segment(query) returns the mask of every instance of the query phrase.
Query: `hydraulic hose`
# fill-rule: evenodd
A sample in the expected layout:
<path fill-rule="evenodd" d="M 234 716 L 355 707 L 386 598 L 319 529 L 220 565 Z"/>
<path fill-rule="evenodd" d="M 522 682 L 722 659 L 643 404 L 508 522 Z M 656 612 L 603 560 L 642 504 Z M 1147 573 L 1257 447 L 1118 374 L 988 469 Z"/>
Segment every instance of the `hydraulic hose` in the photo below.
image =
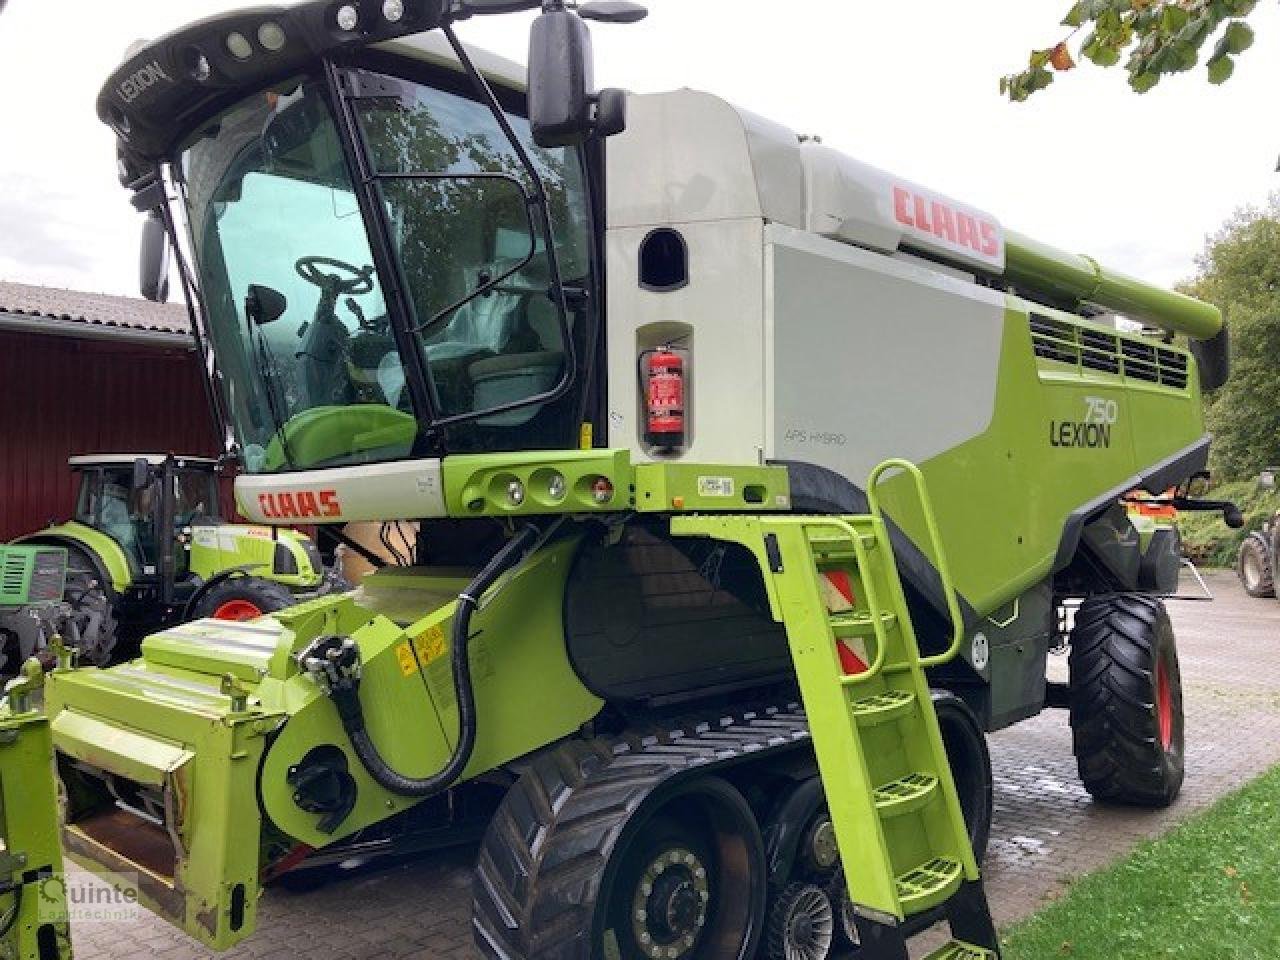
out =
<path fill-rule="evenodd" d="M 459 721 L 458 740 L 448 761 L 437 773 L 425 778 L 407 777 L 391 768 L 384 760 L 367 732 L 359 697 L 359 674 L 354 672 L 347 681 L 333 685 L 330 693 L 357 756 L 367 772 L 382 787 L 398 795 L 417 798 L 429 797 L 453 786 L 470 761 L 476 741 L 478 723 L 469 662 L 470 621 L 480 598 L 505 572 L 518 564 L 540 535 L 538 529 L 530 525 L 521 529 L 490 561 L 459 596 L 452 625 L 451 646 L 451 664 Z"/>

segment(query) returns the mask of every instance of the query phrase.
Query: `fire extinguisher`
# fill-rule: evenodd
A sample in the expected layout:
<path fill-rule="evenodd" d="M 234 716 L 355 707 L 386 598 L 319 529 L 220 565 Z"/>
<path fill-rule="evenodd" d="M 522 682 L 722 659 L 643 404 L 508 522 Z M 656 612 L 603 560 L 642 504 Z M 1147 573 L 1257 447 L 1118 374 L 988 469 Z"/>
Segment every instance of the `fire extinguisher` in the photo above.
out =
<path fill-rule="evenodd" d="M 656 447 L 671 449 L 682 446 L 685 441 L 685 390 L 683 358 L 668 345 L 649 352 L 645 378 L 646 408 L 646 441 Z"/>

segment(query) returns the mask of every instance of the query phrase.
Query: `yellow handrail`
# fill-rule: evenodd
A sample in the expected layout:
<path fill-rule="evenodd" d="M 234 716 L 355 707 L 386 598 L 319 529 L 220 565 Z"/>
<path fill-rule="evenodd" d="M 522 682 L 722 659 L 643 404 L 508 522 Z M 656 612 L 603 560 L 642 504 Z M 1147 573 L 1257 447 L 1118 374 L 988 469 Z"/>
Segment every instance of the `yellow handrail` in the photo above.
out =
<path fill-rule="evenodd" d="M 953 627 L 953 634 L 950 646 L 942 653 L 920 658 L 920 666 L 928 668 L 945 664 L 957 657 L 965 638 L 965 626 L 959 605 L 958 594 L 952 578 L 923 474 L 915 464 L 904 459 L 894 458 L 880 463 L 869 475 L 866 492 L 871 514 L 883 523 L 885 519 L 876 490 L 882 476 L 889 470 L 899 469 L 912 477 L 929 537 L 931 541 L 948 611 Z"/>

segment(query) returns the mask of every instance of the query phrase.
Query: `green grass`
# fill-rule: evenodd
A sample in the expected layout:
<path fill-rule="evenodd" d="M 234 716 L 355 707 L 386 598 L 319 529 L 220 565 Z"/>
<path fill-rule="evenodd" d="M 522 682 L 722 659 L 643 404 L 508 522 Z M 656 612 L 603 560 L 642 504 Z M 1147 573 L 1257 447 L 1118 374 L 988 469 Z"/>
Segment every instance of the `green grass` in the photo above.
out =
<path fill-rule="evenodd" d="M 1245 524 L 1241 530 L 1233 530 L 1226 526 L 1219 513 L 1180 512 L 1178 518 L 1185 552 L 1197 565 L 1234 568 L 1240 543 L 1248 532 L 1260 529 L 1263 521 L 1280 507 L 1280 493 L 1273 491 L 1260 491 L 1254 480 L 1225 483 L 1215 487 L 1208 496 L 1213 499 L 1229 500 L 1237 504 L 1244 512 Z"/>
<path fill-rule="evenodd" d="M 1142 843 L 1126 860 L 1075 882 L 1063 899 L 1012 928 L 1006 936 L 1005 960 L 1162 960 L 1277 960 L 1280 956 L 1280 767 L 1156 840 Z"/>

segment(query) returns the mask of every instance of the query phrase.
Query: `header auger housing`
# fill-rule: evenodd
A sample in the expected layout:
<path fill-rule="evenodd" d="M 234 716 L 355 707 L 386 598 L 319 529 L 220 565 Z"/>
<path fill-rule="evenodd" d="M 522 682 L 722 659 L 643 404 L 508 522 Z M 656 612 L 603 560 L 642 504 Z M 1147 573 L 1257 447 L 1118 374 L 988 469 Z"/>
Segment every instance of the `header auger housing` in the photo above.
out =
<path fill-rule="evenodd" d="M 58 669 L 49 678 L 48 703 L 69 800 L 68 851 L 93 868 L 141 870 L 148 904 L 204 942 L 223 948 L 251 934 L 260 882 L 365 851 L 482 835 L 475 885 L 477 944 L 492 958 L 749 959 L 763 939 L 786 950 L 797 909 L 830 916 L 815 959 L 858 937 L 867 957 L 903 960 L 910 931 L 945 917 L 956 940 L 936 956 L 989 960 L 1000 953 L 978 874 L 992 811 L 985 734 L 1055 705 L 1072 707 L 1081 776 L 1097 797 L 1149 805 L 1169 802 L 1181 783 L 1183 749 L 1176 651 L 1160 601 L 1176 540 L 1137 536 L 1120 499 L 1137 486 L 1159 493 L 1202 470 L 1207 456 L 1197 359 L 1167 336 L 1122 332 L 1102 312 L 1122 309 L 1150 326 L 1207 340 L 1219 335 L 1218 311 L 1008 233 L 993 216 L 834 152 L 708 94 L 593 92 L 588 33 L 575 12 L 548 0 L 534 30 L 529 73 L 461 45 L 451 25 L 463 15 L 532 5 L 388 2 L 257 8 L 210 18 L 137 50 L 104 88 L 99 110 L 118 132 L 135 201 L 169 230 L 233 457 L 239 505 L 251 519 L 329 524 L 409 520 L 413 535 L 351 595 L 325 597 L 247 624 L 195 622 L 148 636 L 137 661 L 105 671 Z M 1114 730 L 1098 728 L 1087 702 L 1135 664 L 1142 679 Z M 1045 660 L 1077 603 L 1073 692 L 1048 687 Z M 596 4 L 581 15 L 633 19 L 631 6 Z"/>

